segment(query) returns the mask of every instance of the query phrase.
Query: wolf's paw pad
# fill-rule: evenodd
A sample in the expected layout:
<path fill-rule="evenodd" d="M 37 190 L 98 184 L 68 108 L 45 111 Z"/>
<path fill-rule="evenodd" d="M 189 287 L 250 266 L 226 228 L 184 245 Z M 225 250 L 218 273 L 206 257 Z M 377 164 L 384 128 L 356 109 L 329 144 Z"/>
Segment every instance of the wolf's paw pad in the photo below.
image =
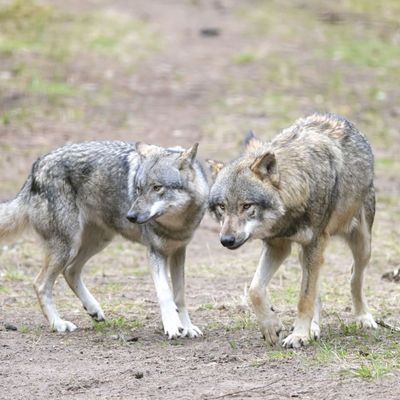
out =
<path fill-rule="evenodd" d="M 310 335 L 314 340 L 318 340 L 320 337 L 320 329 L 319 325 L 315 322 L 313 320 L 311 326 L 310 331 Z"/>
<path fill-rule="evenodd" d="M 356 317 L 356 321 L 358 326 L 362 328 L 373 329 L 377 329 L 377 324 L 374 319 L 370 313 L 368 313 Z"/>
<path fill-rule="evenodd" d="M 53 331 L 62 332 L 71 332 L 77 329 L 77 326 L 72 323 L 68 321 L 62 320 L 61 319 L 56 321 L 52 323 L 52 329 Z"/>
<path fill-rule="evenodd" d="M 277 319 L 275 320 L 266 322 L 262 324 L 261 324 L 260 328 L 263 338 L 267 344 L 271 345 L 272 346 L 279 342 L 281 334 L 283 327 L 279 320 Z"/>
<path fill-rule="evenodd" d="M 284 339 L 282 345 L 286 348 L 292 348 L 296 349 L 306 345 L 309 343 L 310 337 L 306 335 L 301 335 L 293 333 L 292 333 Z"/>
<path fill-rule="evenodd" d="M 202 331 L 196 326 L 195 325 L 191 325 L 189 326 L 184 328 L 184 329 L 181 335 L 183 337 L 195 338 L 203 335 Z"/>

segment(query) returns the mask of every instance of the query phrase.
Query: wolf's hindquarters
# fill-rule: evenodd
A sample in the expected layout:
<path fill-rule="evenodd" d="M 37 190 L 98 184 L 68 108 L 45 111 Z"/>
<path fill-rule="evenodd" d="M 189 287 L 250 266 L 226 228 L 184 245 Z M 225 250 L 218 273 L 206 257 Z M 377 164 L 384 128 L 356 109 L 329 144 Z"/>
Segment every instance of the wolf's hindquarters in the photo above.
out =
<path fill-rule="evenodd" d="M 0 203 L 0 242 L 7 240 L 11 240 L 19 235 L 27 228 L 29 224 L 29 220 L 26 205 L 23 199 L 19 196 L 14 199 L 10 201 L 4 203 Z"/>

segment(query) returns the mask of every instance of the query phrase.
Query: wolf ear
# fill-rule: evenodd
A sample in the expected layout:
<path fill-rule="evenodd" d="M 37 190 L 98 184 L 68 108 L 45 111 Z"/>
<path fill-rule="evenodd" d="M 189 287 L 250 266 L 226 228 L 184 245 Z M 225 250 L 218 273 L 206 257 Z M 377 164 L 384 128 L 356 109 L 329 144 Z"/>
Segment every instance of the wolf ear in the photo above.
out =
<path fill-rule="evenodd" d="M 274 186 L 279 186 L 279 177 L 276 158 L 274 153 L 270 151 L 266 151 L 266 152 L 256 158 L 253 162 L 250 167 L 251 171 L 257 175 L 261 180 L 269 179 Z"/>
<path fill-rule="evenodd" d="M 263 142 L 255 136 L 255 134 L 250 130 L 246 135 L 244 141 L 244 154 L 248 154 L 258 149 L 263 146 Z"/>
<path fill-rule="evenodd" d="M 209 159 L 207 159 L 206 162 L 207 163 L 211 173 L 212 180 L 215 181 L 216 178 L 221 169 L 223 168 L 225 164 L 221 162 Z"/>
<path fill-rule="evenodd" d="M 200 143 L 195 143 L 193 146 L 186 150 L 182 152 L 182 153 L 179 158 L 179 159 L 181 163 L 181 168 L 185 168 L 184 167 L 193 165 L 197 152 L 199 144 Z"/>

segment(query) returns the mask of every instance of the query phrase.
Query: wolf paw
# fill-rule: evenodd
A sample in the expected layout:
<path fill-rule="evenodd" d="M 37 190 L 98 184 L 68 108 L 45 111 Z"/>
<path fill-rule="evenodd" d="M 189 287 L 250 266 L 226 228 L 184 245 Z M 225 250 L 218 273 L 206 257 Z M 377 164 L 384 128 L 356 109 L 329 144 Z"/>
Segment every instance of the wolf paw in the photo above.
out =
<path fill-rule="evenodd" d="M 292 333 L 284 339 L 282 345 L 286 348 L 292 348 L 296 349 L 306 345 L 309 343 L 310 338 L 309 336 L 300 334 Z"/>
<path fill-rule="evenodd" d="M 71 332 L 77 329 L 77 326 L 72 323 L 71 322 L 59 319 L 58 319 L 51 324 L 52 328 L 53 331 L 62 332 L 67 332 L 67 331 Z"/>
<path fill-rule="evenodd" d="M 264 322 L 260 324 L 260 328 L 263 338 L 267 344 L 271 345 L 272 346 L 279 342 L 281 333 L 283 328 L 283 327 L 279 319 L 275 317 L 275 318 L 272 319 Z"/>
<path fill-rule="evenodd" d="M 167 320 L 167 318 L 163 319 L 164 332 L 168 337 L 168 339 L 175 339 L 182 336 L 183 331 L 184 333 L 184 328 L 178 316 L 178 312 L 174 312 Z"/>
<path fill-rule="evenodd" d="M 358 316 L 356 318 L 357 325 L 362 328 L 373 329 L 377 329 L 377 324 L 374 319 L 370 313 L 366 313 Z"/>
<path fill-rule="evenodd" d="M 176 339 L 179 337 L 181 337 L 184 330 L 184 329 L 181 325 L 175 326 L 171 326 L 164 327 L 164 331 L 165 335 L 167 335 L 169 340 Z"/>
<path fill-rule="evenodd" d="M 95 312 L 89 314 L 91 318 L 98 322 L 105 321 L 105 316 L 102 310 L 101 309 Z"/>
<path fill-rule="evenodd" d="M 310 331 L 310 335 L 314 340 L 318 340 L 320 337 L 320 329 L 319 324 L 314 321 L 312 321 Z"/>
<path fill-rule="evenodd" d="M 181 337 L 184 337 L 195 338 L 203 335 L 202 331 L 196 326 L 191 324 L 190 326 L 184 327 L 184 329 L 182 332 Z"/>

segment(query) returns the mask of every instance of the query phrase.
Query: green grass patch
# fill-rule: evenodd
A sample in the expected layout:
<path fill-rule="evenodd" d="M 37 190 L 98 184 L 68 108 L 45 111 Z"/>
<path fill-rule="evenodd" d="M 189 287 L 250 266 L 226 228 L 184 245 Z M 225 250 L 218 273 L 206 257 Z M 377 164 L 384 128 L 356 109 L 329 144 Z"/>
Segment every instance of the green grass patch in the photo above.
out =
<path fill-rule="evenodd" d="M 78 56 L 83 52 L 91 50 L 117 58 L 121 61 L 131 61 L 159 48 L 159 41 L 157 36 L 149 30 L 144 23 L 125 14 L 108 11 L 99 11 L 88 13 L 71 14 L 50 5 L 46 5 L 34 0 L 14 0 L 10 2 L 0 3 L 0 23 L 2 27 L 0 35 L 0 53 L 12 54 L 19 51 L 29 51 L 59 61 L 65 61 L 69 58 Z"/>
<path fill-rule="evenodd" d="M 115 331 L 130 330 L 139 328 L 145 325 L 142 320 L 128 320 L 122 316 L 120 317 L 112 318 L 102 322 L 98 322 L 94 321 L 93 324 L 93 328 L 95 332 L 102 332 Z"/>
<path fill-rule="evenodd" d="M 314 346 L 316 351 L 312 358 L 315 362 L 319 364 L 323 364 L 335 362 L 342 362 L 348 354 L 347 350 L 338 345 L 323 341 L 315 341 Z"/>
<path fill-rule="evenodd" d="M 53 80 L 54 81 L 39 78 L 35 76 L 31 81 L 28 90 L 33 93 L 44 94 L 49 96 L 69 96 L 73 95 L 77 93 L 77 89 L 65 82 Z"/>
<path fill-rule="evenodd" d="M 26 278 L 26 274 L 21 271 L 13 269 L 7 269 L 1 274 L 2 278 L 6 281 L 14 282 L 19 281 L 24 281 Z"/>
<path fill-rule="evenodd" d="M 132 73 L 140 61 L 152 54 L 160 48 L 160 38 L 142 21 L 126 13 L 97 8 L 93 11 L 70 12 L 58 7 L 35 0 L 0 0 L 0 55 L 4 63 L 3 76 L 0 80 L 0 89 L 6 100 L 0 114 L 0 124 L 4 126 L 29 124 L 36 119 L 70 119 L 75 121 L 85 119 L 85 113 L 89 107 L 101 107 L 108 103 L 113 91 L 110 87 L 116 69 L 120 73 Z M 109 64 L 110 68 L 109 76 L 106 69 Z M 104 70 L 98 68 L 104 65 Z M 76 98 L 79 102 L 70 100 Z"/>
<path fill-rule="evenodd" d="M 289 350 L 276 350 L 268 351 L 267 356 L 268 360 L 278 360 L 291 359 L 296 356 L 296 352 L 293 350 L 287 349 Z"/>
<path fill-rule="evenodd" d="M 259 58 L 257 54 L 251 51 L 243 51 L 233 57 L 233 63 L 240 65 L 244 65 L 253 63 L 254 62 Z"/>
<path fill-rule="evenodd" d="M 359 38 L 352 29 L 343 29 L 343 27 L 331 28 L 326 32 L 327 38 L 327 42 L 324 52 L 329 59 L 343 61 L 347 62 L 351 64 L 384 69 L 390 69 L 394 71 L 398 69 L 400 65 L 400 48 L 397 44 L 389 42 L 374 35 L 364 32 Z"/>
<path fill-rule="evenodd" d="M 214 310 L 218 308 L 218 307 L 217 303 L 204 303 L 198 307 L 198 310 L 205 311 Z"/>
<path fill-rule="evenodd" d="M 379 378 L 386 374 L 391 370 L 390 367 L 388 367 L 386 363 L 376 362 L 372 362 L 368 364 L 363 364 L 355 369 L 355 370 L 350 372 L 356 377 L 364 379 L 374 379 Z"/>
<path fill-rule="evenodd" d="M 234 331 L 252 329 L 257 329 L 257 325 L 251 312 L 245 312 L 238 315 L 235 315 L 229 324 L 225 326 L 225 330 L 228 331 Z"/>
<path fill-rule="evenodd" d="M 374 1 L 376 0 L 346 0 L 345 2 L 341 3 L 345 10 L 349 12 L 363 13 L 375 17 L 379 16 L 382 17 L 391 18 L 395 19 L 400 13 L 400 3 L 396 0 Z"/>
<path fill-rule="evenodd" d="M 11 289 L 5 286 L 1 286 L 0 284 L 0 293 L 4 293 L 5 294 L 10 293 L 11 290 L 9 290 Z"/>

